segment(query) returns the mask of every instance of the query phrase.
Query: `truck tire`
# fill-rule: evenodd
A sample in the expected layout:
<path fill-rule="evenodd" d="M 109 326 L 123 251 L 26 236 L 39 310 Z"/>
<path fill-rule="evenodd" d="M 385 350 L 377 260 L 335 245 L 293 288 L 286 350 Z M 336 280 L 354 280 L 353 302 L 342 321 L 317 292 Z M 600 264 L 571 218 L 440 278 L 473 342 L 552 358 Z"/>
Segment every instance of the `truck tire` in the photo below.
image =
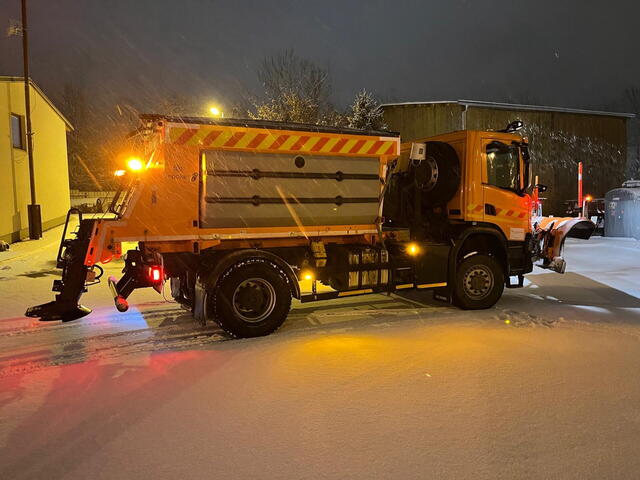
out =
<path fill-rule="evenodd" d="M 453 292 L 454 303 L 459 307 L 466 310 L 486 309 L 492 307 L 500 298 L 504 289 L 504 273 L 502 267 L 492 256 L 477 254 L 464 259 L 457 267 Z"/>
<path fill-rule="evenodd" d="M 290 309 L 292 296 L 288 276 L 278 265 L 266 258 L 247 258 L 233 265 L 224 272 L 211 293 L 207 293 L 206 307 L 207 317 L 211 311 L 214 320 L 230 335 L 237 338 L 247 338 L 267 335 L 278 329 L 286 318 Z"/>
<path fill-rule="evenodd" d="M 454 148 L 449 144 L 442 142 L 427 142 L 426 155 L 426 159 L 415 166 L 415 177 L 422 195 L 422 202 L 424 206 L 432 207 L 445 205 L 448 201 L 452 199 L 456 193 L 460 184 L 461 175 L 460 170 L 460 162 Z"/>

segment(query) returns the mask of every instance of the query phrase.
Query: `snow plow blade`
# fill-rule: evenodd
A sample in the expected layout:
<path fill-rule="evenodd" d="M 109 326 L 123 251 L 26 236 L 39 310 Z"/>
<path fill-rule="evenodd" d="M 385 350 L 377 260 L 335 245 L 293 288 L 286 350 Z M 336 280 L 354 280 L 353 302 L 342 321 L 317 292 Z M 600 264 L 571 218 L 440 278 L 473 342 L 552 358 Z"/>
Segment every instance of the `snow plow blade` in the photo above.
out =
<path fill-rule="evenodd" d="M 537 265 L 540 267 L 552 270 L 558 273 L 564 273 L 566 268 L 566 262 L 562 255 L 566 238 L 576 238 L 585 240 L 589 239 L 597 226 L 592 221 L 584 217 L 541 217 L 535 221 L 536 227 L 535 235 L 539 242 L 540 246 L 539 258 L 543 261 Z"/>
<path fill-rule="evenodd" d="M 76 209 L 70 209 L 67 216 L 57 256 L 56 267 L 62 269 L 62 279 L 54 280 L 52 290 L 58 293 L 53 301 L 28 308 L 24 314 L 28 317 L 38 318 L 42 321 L 50 321 L 61 320 L 65 322 L 79 319 L 91 313 L 91 309 L 79 304 L 80 297 L 86 290 L 85 285 L 89 268 L 84 264 L 95 220 L 83 220 L 81 212 Z M 76 238 L 66 238 L 70 218 L 72 214 L 77 214 L 79 219 L 79 229 L 71 234 Z"/>
<path fill-rule="evenodd" d="M 91 313 L 91 309 L 82 305 L 63 302 L 56 300 L 50 302 L 28 308 L 25 314 L 28 317 L 33 317 L 38 318 L 42 321 L 51 321 L 60 320 L 64 322 L 75 320 L 83 317 Z"/>

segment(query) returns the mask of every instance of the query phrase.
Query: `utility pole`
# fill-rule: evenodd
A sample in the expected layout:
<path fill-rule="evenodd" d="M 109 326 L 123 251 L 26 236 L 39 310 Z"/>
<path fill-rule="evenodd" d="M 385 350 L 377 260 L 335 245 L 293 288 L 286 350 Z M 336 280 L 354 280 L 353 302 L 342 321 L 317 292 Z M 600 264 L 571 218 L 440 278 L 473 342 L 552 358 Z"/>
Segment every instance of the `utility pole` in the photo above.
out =
<path fill-rule="evenodd" d="M 24 83 L 25 85 L 25 108 L 26 130 L 27 147 L 30 181 L 30 188 L 31 202 L 28 207 L 29 238 L 35 240 L 40 239 L 42 235 L 42 225 L 40 205 L 36 204 L 36 196 L 35 175 L 33 155 L 33 149 L 30 100 L 30 83 L 29 72 L 28 49 L 27 7 L 26 0 L 21 0 L 22 18 L 23 56 Z"/>

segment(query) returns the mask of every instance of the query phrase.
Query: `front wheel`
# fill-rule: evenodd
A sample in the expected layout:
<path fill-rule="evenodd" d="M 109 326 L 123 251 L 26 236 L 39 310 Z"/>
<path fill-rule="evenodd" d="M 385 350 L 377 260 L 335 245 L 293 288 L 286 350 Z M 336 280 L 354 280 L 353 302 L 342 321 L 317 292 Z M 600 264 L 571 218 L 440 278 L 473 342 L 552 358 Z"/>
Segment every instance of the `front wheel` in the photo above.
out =
<path fill-rule="evenodd" d="M 454 301 L 456 305 L 463 309 L 473 310 L 478 309 L 487 309 L 494 305 L 500 298 L 504 289 L 504 273 L 502 268 L 498 262 L 493 257 L 486 255 L 473 255 L 465 259 L 458 265 L 456 273 L 454 289 Z"/>
<path fill-rule="evenodd" d="M 258 337 L 270 334 L 279 328 L 286 318 L 290 309 L 292 299 L 290 281 L 284 271 L 276 264 L 265 258 L 249 258 L 231 266 L 220 278 L 212 292 L 207 292 L 206 308 L 208 317 L 211 316 L 229 334 L 238 338 Z"/>

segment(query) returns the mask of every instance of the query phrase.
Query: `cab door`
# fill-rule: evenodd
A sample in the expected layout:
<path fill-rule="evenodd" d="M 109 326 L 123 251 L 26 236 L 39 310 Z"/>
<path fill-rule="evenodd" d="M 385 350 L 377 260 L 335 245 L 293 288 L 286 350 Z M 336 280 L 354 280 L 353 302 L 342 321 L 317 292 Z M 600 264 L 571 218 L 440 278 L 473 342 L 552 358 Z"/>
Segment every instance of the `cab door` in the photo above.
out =
<path fill-rule="evenodd" d="M 483 216 L 485 222 L 497 225 L 509 241 L 523 241 L 530 228 L 529 223 L 530 206 L 529 197 L 524 192 L 524 165 L 518 146 L 508 140 L 492 138 L 485 138 L 482 142 L 482 174 L 484 207 Z"/>

